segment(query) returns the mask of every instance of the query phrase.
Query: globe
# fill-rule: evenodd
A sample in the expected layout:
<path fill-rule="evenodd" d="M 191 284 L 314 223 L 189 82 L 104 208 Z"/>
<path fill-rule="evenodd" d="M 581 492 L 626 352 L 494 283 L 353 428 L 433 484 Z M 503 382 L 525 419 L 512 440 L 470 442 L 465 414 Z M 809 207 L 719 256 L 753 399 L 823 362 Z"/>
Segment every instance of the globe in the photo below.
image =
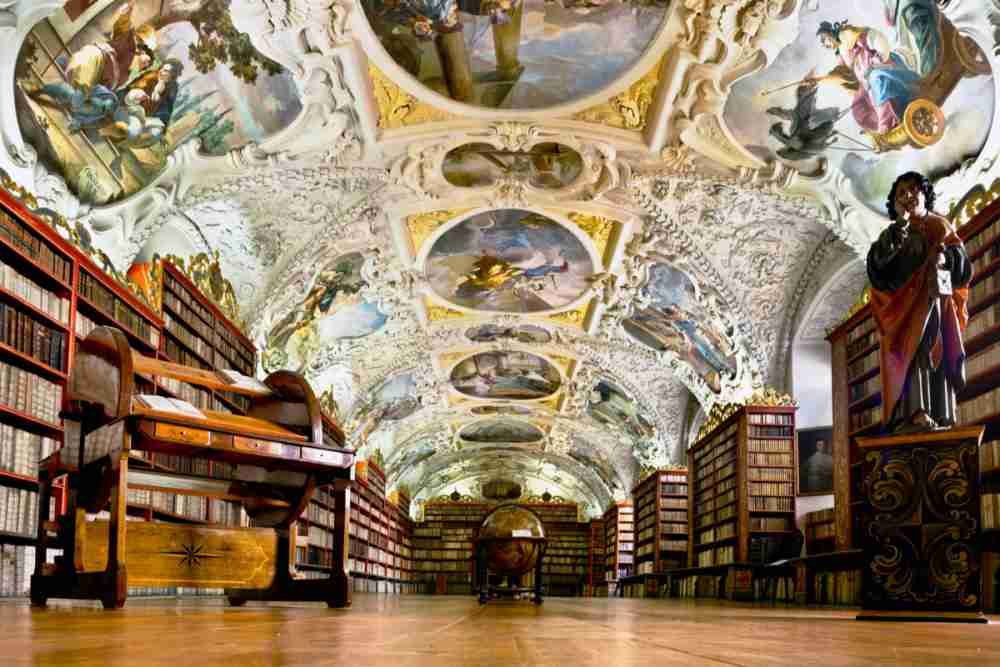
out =
<path fill-rule="evenodd" d="M 536 565 L 546 542 L 545 532 L 541 521 L 535 513 L 525 508 L 515 505 L 503 505 L 493 510 L 484 520 L 479 531 L 479 540 L 484 546 L 488 569 L 497 574 L 509 576 L 518 576 L 530 572 Z"/>

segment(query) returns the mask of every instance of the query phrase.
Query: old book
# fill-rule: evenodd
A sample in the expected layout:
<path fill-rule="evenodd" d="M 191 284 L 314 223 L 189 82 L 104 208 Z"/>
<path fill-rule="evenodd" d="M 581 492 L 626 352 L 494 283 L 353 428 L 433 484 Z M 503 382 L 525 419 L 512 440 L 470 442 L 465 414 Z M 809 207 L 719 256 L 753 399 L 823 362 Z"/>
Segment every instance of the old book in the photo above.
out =
<path fill-rule="evenodd" d="M 134 399 L 144 406 L 151 410 L 178 414 L 201 419 L 205 419 L 206 415 L 190 403 L 180 399 L 144 394 L 136 395 Z"/>

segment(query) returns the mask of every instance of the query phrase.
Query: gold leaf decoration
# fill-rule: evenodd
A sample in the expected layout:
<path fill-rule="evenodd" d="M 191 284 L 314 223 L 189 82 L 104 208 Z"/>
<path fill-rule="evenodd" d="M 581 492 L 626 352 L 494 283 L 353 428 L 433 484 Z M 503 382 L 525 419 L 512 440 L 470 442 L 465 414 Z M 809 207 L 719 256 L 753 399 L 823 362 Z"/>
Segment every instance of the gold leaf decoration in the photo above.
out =
<path fill-rule="evenodd" d="M 948 216 L 957 228 L 967 224 L 989 205 L 1000 198 L 1000 178 L 996 178 L 988 189 L 979 183 L 970 189 L 960 200 L 951 207 Z"/>
<path fill-rule="evenodd" d="M 612 247 L 611 243 L 620 228 L 620 223 L 602 216 L 577 213 L 571 213 L 569 217 L 593 242 L 603 263 L 607 266 L 610 259 L 609 255 Z"/>
<path fill-rule="evenodd" d="M 545 316 L 545 318 L 561 325 L 565 325 L 574 326 L 582 329 L 585 325 L 590 311 L 593 305 L 593 299 L 589 302 L 585 303 L 574 309 L 561 312 Z"/>
<path fill-rule="evenodd" d="M 426 299 L 424 303 L 429 322 L 435 322 L 447 320 L 470 318 L 470 314 L 450 308 L 446 306 L 438 305 Z"/>
<path fill-rule="evenodd" d="M 625 91 L 613 97 L 609 101 L 574 114 L 573 119 L 602 124 L 614 128 L 642 131 L 646 126 L 647 117 L 660 76 L 661 62 L 657 62 L 654 67 Z"/>
<path fill-rule="evenodd" d="M 861 293 L 856 301 L 848 310 L 840 321 L 835 325 L 827 329 L 827 334 L 830 334 L 841 326 L 869 304 L 871 296 L 870 291 L 870 287 L 866 287 Z"/>
<path fill-rule="evenodd" d="M 468 207 L 463 209 L 439 210 L 411 215 L 406 218 L 406 225 L 410 235 L 411 247 L 414 256 L 418 253 L 427 239 L 438 229 L 443 225 L 470 210 Z"/>
<path fill-rule="evenodd" d="M 457 118 L 453 114 L 440 110 L 420 101 L 402 89 L 373 64 L 369 64 L 369 73 L 377 106 L 379 110 L 378 125 L 381 129 L 396 129 L 407 126 L 451 120 Z"/>

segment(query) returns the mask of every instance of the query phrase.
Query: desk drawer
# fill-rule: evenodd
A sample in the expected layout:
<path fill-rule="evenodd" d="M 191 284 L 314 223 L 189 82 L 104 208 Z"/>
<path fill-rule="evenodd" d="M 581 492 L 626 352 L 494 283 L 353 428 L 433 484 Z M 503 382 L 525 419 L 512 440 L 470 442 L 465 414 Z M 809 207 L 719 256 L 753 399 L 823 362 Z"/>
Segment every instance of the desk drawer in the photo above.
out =
<path fill-rule="evenodd" d="M 210 446 L 211 436 L 211 432 L 186 426 L 182 426 L 166 423 L 156 422 L 154 425 L 153 436 L 158 439 L 195 445 L 206 446 Z"/>
<path fill-rule="evenodd" d="M 344 468 L 350 467 L 354 454 L 311 447 L 302 447 L 302 460 L 306 462 L 324 464 Z"/>
<path fill-rule="evenodd" d="M 267 456 L 290 460 L 298 460 L 300 457 L 300 446 L 284 444 L 276 442 L 243 437 L 244 436 L 235 436 L 233 440 L 233 449 L 240 451 L 245 451 Z"/>

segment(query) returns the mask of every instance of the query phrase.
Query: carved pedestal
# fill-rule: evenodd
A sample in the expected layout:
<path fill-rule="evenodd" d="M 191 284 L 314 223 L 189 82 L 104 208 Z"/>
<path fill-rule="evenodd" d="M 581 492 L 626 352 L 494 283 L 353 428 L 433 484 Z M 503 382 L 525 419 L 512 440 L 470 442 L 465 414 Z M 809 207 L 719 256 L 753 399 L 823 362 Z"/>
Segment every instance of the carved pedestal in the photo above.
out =
<path fill-rule="evenodd" d="M 982 615 L 981 578 L 978 542 L 980 530 L 979 449 L 984 429 L 980 425 L 926 433 L 857 439 L 861 459 L 852 472 L 858 506 L 851 509 L 859 518 L 864 551 L 863 608 L 858 620 L 912 620 L 986 622 Z"/>

